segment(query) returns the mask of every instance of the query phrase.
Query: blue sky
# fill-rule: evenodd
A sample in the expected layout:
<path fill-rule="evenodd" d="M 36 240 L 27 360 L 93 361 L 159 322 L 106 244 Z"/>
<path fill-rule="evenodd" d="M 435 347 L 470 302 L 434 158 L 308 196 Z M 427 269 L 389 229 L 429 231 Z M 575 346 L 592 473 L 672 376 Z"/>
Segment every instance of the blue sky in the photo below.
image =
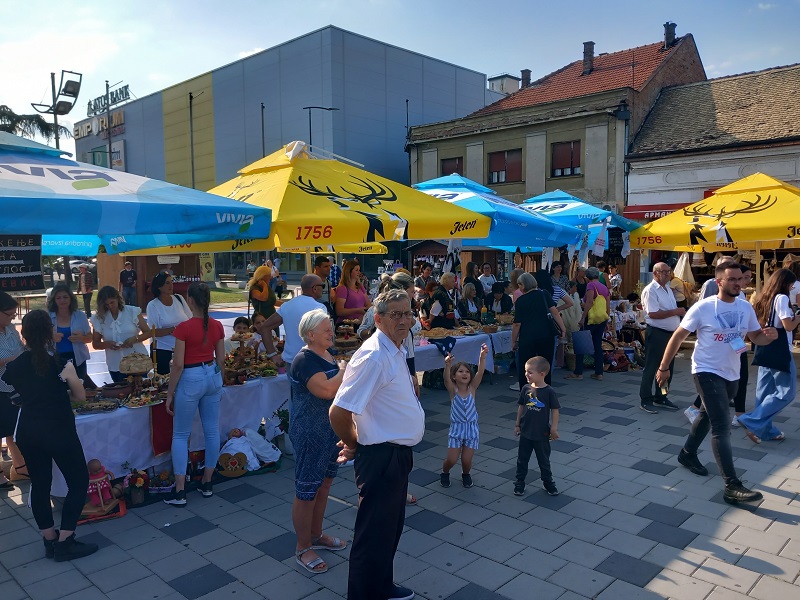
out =
<path fill-rule="evenodd" d="M 615 51 L 662 40 L 664 21 L 676 22 L 678 35 L 693 34 L 709 78 L 800 62 L 800 42 L 796 30 L 800 17 L 800 0 L 751 1 L 747 0 L 597 1 L 575 0 L 568 2 L 529 0 L 482 1 L 474 0 L 232 0 L 225 2 L 203 0 L 78 1 L 3 0 L 4 18 L 0 23 L 0 100 L 18 112 L 31 112 L 30 102 L 50 102 L 49 72 L 67 69 L 85 74 L 79 106 L 63 120 L 67 126 L 85 117 L 85 102 L 104 93 L 105 80 L 127 83 L 138 98 L 329 24 L 491 75 L 507 72 L 518 76 L 520 69 L 530 68 L 534 79 L 582 57 L 582 41 L 594 40 L 596 53 Z M 69 139 L 62 147 L 69 150 L 74 146 Z"/>

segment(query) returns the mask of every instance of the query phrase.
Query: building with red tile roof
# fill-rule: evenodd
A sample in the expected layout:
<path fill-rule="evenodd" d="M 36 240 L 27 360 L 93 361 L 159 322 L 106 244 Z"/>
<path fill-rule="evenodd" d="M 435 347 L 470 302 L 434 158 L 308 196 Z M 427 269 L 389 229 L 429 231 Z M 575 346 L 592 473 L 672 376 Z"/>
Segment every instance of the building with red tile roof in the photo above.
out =
<path fill-rule="evenodd" d="M 600 205 L 607 204 L 621 211 L 625 200 L 624 158 L 630 142 L 665 87 L 703 81 L 706 75 L 692 35 L 676 36 L 674 23 L 665 23 L 664 41 L 615 52 L 595 54 L 594 42 L 583 43 L 583 58 L 531 82 L 530 71 L 523 70 L 519 90 L 463 118 L 414 127 L 410 131 L 408 146 L 411 160 L 412 183 L 456 172 L 492 188 L 503 197 L 518 201 L 546 192 L 562 189 L 589 202 Z"/>

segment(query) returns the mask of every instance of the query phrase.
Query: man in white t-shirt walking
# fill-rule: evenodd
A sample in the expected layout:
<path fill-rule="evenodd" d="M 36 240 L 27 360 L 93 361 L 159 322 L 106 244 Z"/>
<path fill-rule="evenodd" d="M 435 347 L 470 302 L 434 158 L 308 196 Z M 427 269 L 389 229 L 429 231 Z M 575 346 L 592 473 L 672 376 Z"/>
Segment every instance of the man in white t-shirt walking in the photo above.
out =
<path fill-rule="evenodd" d="M 744 335 L 757 345 L 767 345 L 778 337 L 774 327 L 761 328 L 752 305 L 739 298 L 742 276 L 741 266 L 735 263 L 724 263 L 716 267 L 715 277 L 719 290 L 718 295 L 701 300 L 690 308 L 668 344 L 656 375 L 657 385 L 668 386 L 670 375 L 669 366 L 681 344 L 691 332 L 696 332 L 697 340 L 692 357 L 692 369 L 695 385 L 702 398 L 702 406 L 684 446 L 678 457 L 678 462 L 697 475 L 709 475 L 707 470 L 696 456 L 700 445 L 710 429 L 712 434 L 711 446 L 716 462 L 725 482 L 723 499 L 730 504 L 762 500 L 762 494 L 744 487 L 736 475 L 730 441 L 731 420 L 729 413 L 729 403 L 736 395 L 739 377 L 739 355 L 746 350 Z"/>
<path fill-rule="evenodd" d="M 267 357 L 272 359 L 277 366 L 289 366 L 297 353 L 305 344 L 299 334 L 298 328 L 300 322 L 305 314 L 316 309 L 327 310 L 325 306 L 319 302 L 323 287 L 323 281 L 318 275 L 308 274 L 301 279 L 301 294 L 279 306 L 274 314 L 261 324 L 258 330 L 267 353 Z M 274 346 L 272 336 L 273 329 L 283 324 L 286 337 L 283 354 L 279 356 Z"/>

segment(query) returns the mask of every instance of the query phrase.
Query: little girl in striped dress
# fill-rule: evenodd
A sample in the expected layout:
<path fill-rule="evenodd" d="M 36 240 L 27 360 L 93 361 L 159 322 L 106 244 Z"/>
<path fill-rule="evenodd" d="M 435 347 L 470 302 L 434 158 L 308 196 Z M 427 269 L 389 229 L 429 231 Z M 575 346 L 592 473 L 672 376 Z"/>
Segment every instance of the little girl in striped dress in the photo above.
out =
<path fill-rule="evenodd" d="M 488 349 L 487 344 L 482 344 L 477 372 L 473 375 L 470 365 L 464 362 L 453 363 L 453 356 L 449 353 L 445 359 L 445 373 L 444 382 L 451 398 L 450 427 L 448 435 L 448 449 L 439 481 L 443 487 L 450 487 L 450 470 L 461 456 L 462 472 L 462 483 L 465 488 L 473 487 L 473 483 L 470 473 L 473 457 L 479 446 L 479 436 L 478 417 L 475 404 L 476 392 L 483 377 Z"/>

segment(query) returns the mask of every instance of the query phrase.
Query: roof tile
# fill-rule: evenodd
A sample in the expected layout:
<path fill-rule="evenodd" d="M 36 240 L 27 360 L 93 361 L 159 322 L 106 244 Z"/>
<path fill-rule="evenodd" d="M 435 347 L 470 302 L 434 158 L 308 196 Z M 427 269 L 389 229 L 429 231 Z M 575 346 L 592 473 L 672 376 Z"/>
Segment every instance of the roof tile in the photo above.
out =
<path fill-rule="evenodd" d="M 750 142 L 760 143 L 800 137 L 800 66 L 796 64 L 667 88 L 663 92 L 634 141 L 632 155 L 695 150 Z"/>
<path fill-rule="evenodd" d="M 578 60 L 534 82 L 529 86 L 477 111 L 469 116 L 480 116 L 507 110 L 532 106 L 628 87 L 640 91 L 655 71 L 676 48 L 686 36 L 685 36 L 665 50 L 662 42 L 647 45 L 612 53 L 600 54 L 594 57 L 593 69 L 589 74 L 583 75 L 583 60 Z"/>

